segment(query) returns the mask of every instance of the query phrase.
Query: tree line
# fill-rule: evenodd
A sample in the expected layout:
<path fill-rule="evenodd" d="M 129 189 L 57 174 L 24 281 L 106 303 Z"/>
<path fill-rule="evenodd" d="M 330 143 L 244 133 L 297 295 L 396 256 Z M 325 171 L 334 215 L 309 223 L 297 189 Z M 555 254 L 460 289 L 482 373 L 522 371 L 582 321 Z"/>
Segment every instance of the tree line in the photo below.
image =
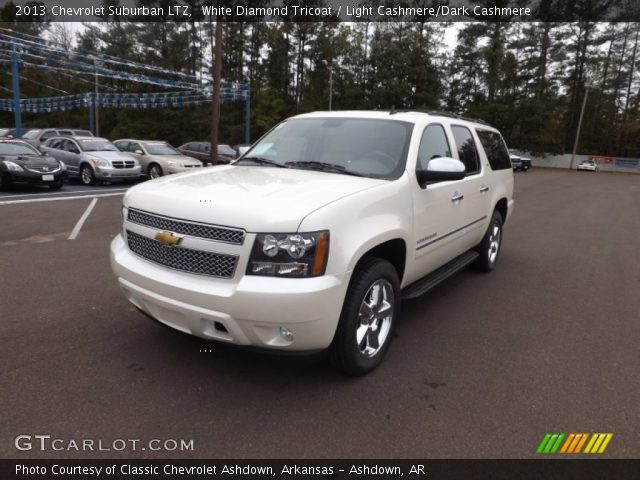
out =
<path fill-rule="evenodd" d="M 410 19 L 400 22 L 309 22 L 290 19 L 285 22 L 248 21 L 223 23 L 222 77 L 227 80 L 250 83 L 252 99 L 252 136 L 254 140 L 282 119 L 297 113 L 328 109 L 331 96 L 332 109 L 392 109 L 441 110 L 483 120 L 499 128 L 510 146 L 537 154 L 571 152 L 584 98 L 588 94 L 578 152 L 625 157 L 640 157 L 640 23 L 630 22 L 602 22 L 608 0 L 577 0 L 578 21 L 521 23 L 444 23 Z M 187 23 L 122 22 L 111 17 L 100 23 L 86 24 L 75 34 L 66 24 L 45 23 L 12 23 L 5 8 L 0 11 L 4 26 L 38 35 L 70 50 L 81 48 L 190 73 L 199 77 L 210 77 L 215 19 L 194 17 Z M 208 139 L 211 108 L 202 108 L 150 111 L 104 109 L 101 113 L 101 133 L 112 138 L 126 136 L 161 138 L 178 145 L 186 141 Z M 244 104 L 227 103 L 221 109 L 221 142 L 242 143 L 244 136 Z M 74 122 L 74 126 L 87 126 L 86 112 L 77 111 L 24 116 L 26 126 Z M 70 78 L 26 70 L 25 75 L 66 91 L 85 92 L 89 87 Z M 157 91 L 113 79 L 107 86 L 115 91 Z M 52 95 L 35 85 L 23 84 L 24 96 Z M 139 0 L 140 5 L 160 5 L 170 0 Z M 10 88 L 10 76 L 0 77 L 0 86 Z M 2 124 L 11 123 L 11 116 L 3 112 L 0 117 Z M 188 0 L 194 8 L 201 0 Z M 312 1 L 307 3 L 321 6 L 323 1 Z M 413 3 L 430 4 L 431 0 L 422 0 Z"/>

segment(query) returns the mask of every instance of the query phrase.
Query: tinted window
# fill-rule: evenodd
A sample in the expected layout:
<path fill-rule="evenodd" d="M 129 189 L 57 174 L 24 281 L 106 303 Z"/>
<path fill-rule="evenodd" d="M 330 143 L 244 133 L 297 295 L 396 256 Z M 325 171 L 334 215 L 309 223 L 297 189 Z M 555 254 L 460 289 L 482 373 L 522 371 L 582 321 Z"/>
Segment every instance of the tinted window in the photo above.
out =
<path fill-rule="evenodd" d="M 496 132 L 487 130 L 476 129 L 479 138 L 490 164 L 492 170 L 508 169 L 512 168 L 509 153 L 500 134 Z"/>
<path fill-rule="evenodd" d="M 480 169 L 478 155 L 473 137 L 469 129 L 461 126 L 452 126 L 452 130 L 455 140 L 459 158 L 465 165 L 466 173 L 469 174 L 479 172 Z"/>
<path fill-rule="evenodd" d="M 451 153 L 444 129 L 441 125 L 430 125 L 424 130 L 421 141 L 418 154 L 418 164 L 421 169 L 426 170 L 428 162 L 433 158 L 444 157 L 451 157 Z"/>
<path fill-rule="evenodd" d="M 44 133 L 43 133 L 41 137 L 41 141 L 43 141 L 45 140 L 53 137 L 56 136 L 56 132 L 54 131 L 48 131 Z"/>
<path fill-rule="evenodd" d="M 64 145 L 63 149 L 68 151 L 72 153 L 80 153 L 79 149 L 75 143 L 70 140 L 66 140 L 63 145 Z"/>

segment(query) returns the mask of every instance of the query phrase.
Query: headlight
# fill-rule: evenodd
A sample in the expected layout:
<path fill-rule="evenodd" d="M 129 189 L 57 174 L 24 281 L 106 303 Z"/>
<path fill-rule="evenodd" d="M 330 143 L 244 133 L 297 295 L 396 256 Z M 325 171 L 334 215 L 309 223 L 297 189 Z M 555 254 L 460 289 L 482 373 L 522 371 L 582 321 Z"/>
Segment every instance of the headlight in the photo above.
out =
<path fill-rule="evenodd" d="M 178 162 L 174 161 L 167 161 L 166 164 L 167 166 L 172 167 L 180 167 L 183 165 Z"/>
<path fill-rule="evenodd" d="M 122 236 L 125 240 L 126 242 L 126 227 L 125 222 L 127 221 L 128 213 L 128 209 L 123 204 L 121 209 L 122 215 Z"/>
<path fill-rule="evenodd" d="M 109 167 L 111 166 L 109 162 L 107 160 L 101 159 L 94 157 L 89 157 L 89 159 L 93 164 L 94 166 L 98 167 Z"/>
<path fill-rule="evenodd" d="M 329 244 L 329 231 L 283 234 L 258 234 L 252 249 L 247 270 L 247 275 L 255 275 L 285 277 L 311 277 L 324 275 L 328 258 Z"/>
<path fill-rule="evenodd" d="M 24 171 L 24 169 L 19 165 L 11 161 L 4 161 L 5 166 L 6 166 L 9 171 L 18 171 L 16 172 Z"/>
<path fill-rule="evenodd" d="M 63 161 L 59 161 L 60 167 L 63 170 L 61 171 L 66 171 L 67 169 L 66 165 Z"/>

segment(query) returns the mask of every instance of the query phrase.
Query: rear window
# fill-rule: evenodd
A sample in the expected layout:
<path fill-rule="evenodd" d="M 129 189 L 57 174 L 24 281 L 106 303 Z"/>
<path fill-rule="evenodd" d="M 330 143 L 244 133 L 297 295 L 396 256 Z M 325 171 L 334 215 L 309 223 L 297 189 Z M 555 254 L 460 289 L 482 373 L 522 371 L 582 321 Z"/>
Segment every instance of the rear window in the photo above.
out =
<path fill-rule="evenodd" d="M 512 167 L 509 152 L 500 134 L 496 132 L 487 130 L 476 129 L 476 133 L 477 133 L 483 148 L 491 166 L 492 170 L 496 170 L 511 169 Z"/>

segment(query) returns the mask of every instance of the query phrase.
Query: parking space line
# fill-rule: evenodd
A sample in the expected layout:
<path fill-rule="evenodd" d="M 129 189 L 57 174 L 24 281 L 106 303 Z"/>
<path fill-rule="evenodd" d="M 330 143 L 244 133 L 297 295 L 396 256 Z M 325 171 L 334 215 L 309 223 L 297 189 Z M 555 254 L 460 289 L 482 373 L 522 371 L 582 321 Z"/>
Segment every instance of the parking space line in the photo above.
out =
<path fill-rule="evenodd" d="M 89 216 L 98 200 L 98 198 L 93 198 L 89 205 L 74 227 L 68 239 L 69 240 L 74 240 L 78 235 L 84 223 Z"/>
<path fill-rule="evenodd" d="M 101 189 L 84 190 L 70 191 L 59 192 L 49 193 L 51 192 L 43 193 L 38 193 L 18 195 L 6 195 L 0 196 L 0 200 L 11 198 L 20 198 L 31 197 L 35 196 L 38 197 L 58 195 L 66 195 L 79 194 L 76 196 L 84 196 L 83 194 L 87 193 L 98 192 L 125 192 L 128 188 L 122 188 L 118 189 L 107 189 L 109 190 Z"/>
<path fill-rule="evenodd" d="M 116 196 L 122 196 L 125 190 L 124 191 L 116 193 L 101 194 L 89 195 L 80 195 L 58 198 L 39 198 L 22 200 L 0 201 L 0 205 L 20 204 L 25 203 L 32 203 L 52 201 L 69 200 L 73 200 L 91 198 L 105 197 Z"/>

